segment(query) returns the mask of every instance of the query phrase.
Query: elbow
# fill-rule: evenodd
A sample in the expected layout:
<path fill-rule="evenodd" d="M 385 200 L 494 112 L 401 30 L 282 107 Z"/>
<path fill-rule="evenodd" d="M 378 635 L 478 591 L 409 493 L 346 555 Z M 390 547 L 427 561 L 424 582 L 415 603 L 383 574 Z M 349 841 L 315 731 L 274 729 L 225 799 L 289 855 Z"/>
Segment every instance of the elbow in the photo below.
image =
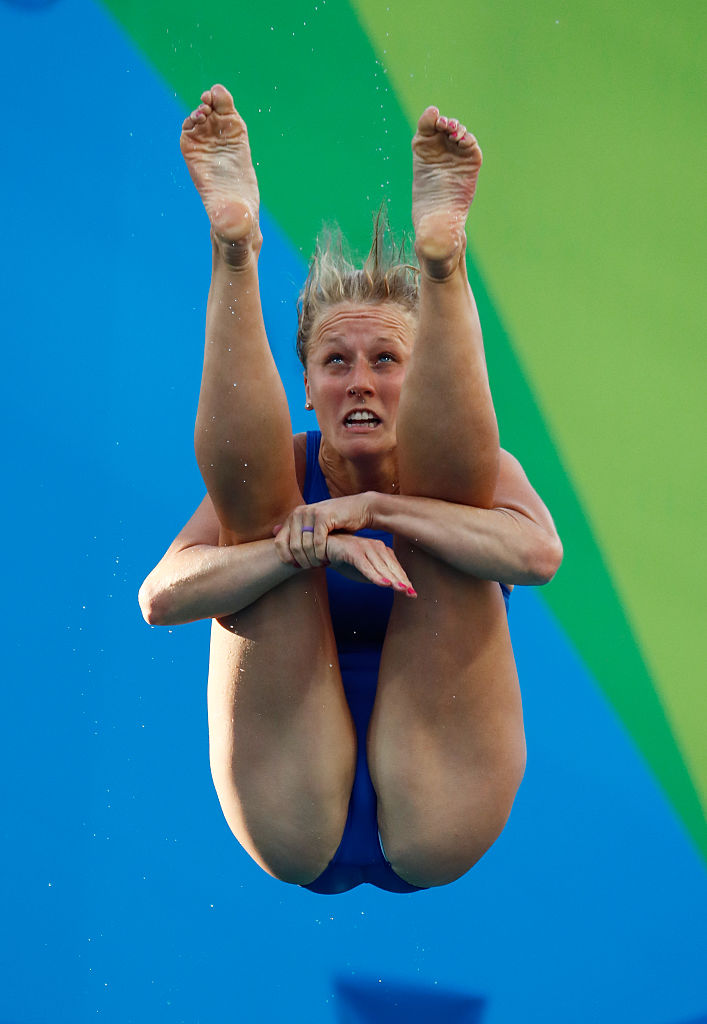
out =
<path fill-rule="evenodd" d="M 546 585 L 554 578 L 563 560 L 563 546 L 558 536 L 548 538 L 547 543 L 535 546 L 531 555 L 529 569 L 533 578 L 531 585 L 538 586 Z"/>
<path fill-rule="evenodd" d="M 145 622 L 150 625 L 170 625 L 169 609 L 165 600 L 166 593 L 154 587 L 149 576 L 142 585 L 138 594 L 138 602 Z"/>

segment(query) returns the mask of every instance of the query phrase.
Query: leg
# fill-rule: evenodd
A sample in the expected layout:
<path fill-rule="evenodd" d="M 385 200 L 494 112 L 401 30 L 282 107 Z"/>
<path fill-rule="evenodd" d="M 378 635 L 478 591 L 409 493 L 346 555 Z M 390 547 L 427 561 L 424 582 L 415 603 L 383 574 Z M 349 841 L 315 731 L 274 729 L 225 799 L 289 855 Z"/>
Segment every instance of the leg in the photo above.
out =
<path fill-rule="evenodd" d="M 427 886 L 449 883 L 468 870 L 497 838 L 505 824 L 524 769 L 525 751 L 520 695 L 501 592 L 497 584 L 467 577 L 407 543 L 396 542 L 396 552 L 420 595 L 415 602 L 396 597 L 383 651 L 377 696 L 368 739 L 369 766 L 379 802 L 379 824 L 386 853 L 397 873 L 410 883 Z M 464 268 L 464 225 L 481 161 L 479 148 L 466 131 L 456 131 L 431 108 L 421 118 L 414 144 L 413 218 L 422 273 L 419 328 L 399 407 L 398 440 L 401 491 L 487 507 L 491 503 L 498 470 L 498 432 L 488 384 L 479 322 Z"/>
<path fill-rule="evenodd" d="M 285 394 L 267 341 L 260 303 L 257 260 L 262 241 L 258 222 L 259 196 L 245 124 L 236 111 L 230 94 L 220 85 L 203 94 L 201 106 L 184 122 L 180 143 L 189 171 L 204 203 L 212 227 L 213 267 L 207 312 L 205 356 L 195 434 L 195 449 L 199 466 L 222 524 L 237 531 L 231 539 L 243 541 L 269 535 L 274 522 L 267 522 L 263 512 L 272 513 L 273 495 L 280 495 L 284 504 L 274 512 L 280 515 L 291 508 L 297 496 L 292 469 L 291 430 Z"/>
<path fill-rule="evenodd" d="M 224 815 L 237 840 L 262 868 L 284 881 L 306 885 L 319 876 L 334 855 L 343 834 L 354 777 L 356 750 L 355 732 L 343 690 L 329 614 L 324 570 L 313 570 L 280 586 L 237 615 L 213 624 L 208 689 L 210 760 L 213 779 Z"/>
<path fill-rule="evenodd" d="M 329 615 L 324 570 L 312 570 L 280 586 L 238 614 L 213 624 L 209 679 L 209 725 L 212 774 L 226 819 L 243 848 L 268 872 L 286 881 L 309 883 L 323 871 L 339 844 L 346 819 L 355 765 L 355 734 L 343 691 Z M 184 122 L 181 145 L 191 174 L 204 202 L 212 224 L 213 276 L 208 306 L 204 368 L 195 435 L 196 456 L 222 525 L 220 543 L 239 543 L 271 536 L 272 527 L 302 500 L 296 481 L 289 416 L 284 392 L 265 335 L 258 290 L 257 259 L 261 240 L 257 222 L 258 192 L 244 125 L 228 92 L 219 85 L 202 96 L 203 105 Z"/>
<path fill-rule="evenodd" d="M 405 880 L 419 886 L 441 885 L 455 880 L 471 868 L 499 836 L 508 818 L 526 763 L 520 694 L 501 592 L 497 584 L 464 576 L 409 545 L 396 545 L 397 555 L 414 582 L 419 596 L 414 602 L 396 596 L 383 651 L 375 706 L 368 735 L 369 771 L 378 796 L 378 820 L 385 852 L 395 871 Z"/>
<path fill-rule="evenodd" d="M 458 123 L 437 118 L 436 108 L 428 108 L 421 118 L 413 144 L 413 219 L 416 235 L 416 251 L 421 265 L 419 322 L 414 347 L 401 396 L 398 417 L 398 453 L 401 477 L 408 477 L 415 488 L 410 493 L 483 507 L 491 506 L 499 467 L 499 436 L 487 375 L 480 321 L 467 277 L 464 256 L 466 245 L 464 227 L 481 163 L 481 152 L 475 139 L 462 127 L 458 143 L 450 128 Z M 438 129 L 438 120 L 446 126 Z"/>

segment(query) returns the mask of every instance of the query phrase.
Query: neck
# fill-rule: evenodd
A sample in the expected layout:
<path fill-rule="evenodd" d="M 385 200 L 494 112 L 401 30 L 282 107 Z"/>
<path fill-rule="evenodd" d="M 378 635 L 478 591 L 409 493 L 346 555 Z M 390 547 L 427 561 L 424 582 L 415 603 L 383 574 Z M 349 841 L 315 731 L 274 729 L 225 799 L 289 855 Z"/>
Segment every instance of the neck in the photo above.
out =
<path fill-rule="evenodd" d="M 398 470 L 395 449 L 386 454 L 353 460 L 347 459 L 330 447 L 322 437 L 319 458 L 319 463 L 325 478 L 331 497 L 338 497 L 372 491 L 383 493 L 398 493 Z"/>

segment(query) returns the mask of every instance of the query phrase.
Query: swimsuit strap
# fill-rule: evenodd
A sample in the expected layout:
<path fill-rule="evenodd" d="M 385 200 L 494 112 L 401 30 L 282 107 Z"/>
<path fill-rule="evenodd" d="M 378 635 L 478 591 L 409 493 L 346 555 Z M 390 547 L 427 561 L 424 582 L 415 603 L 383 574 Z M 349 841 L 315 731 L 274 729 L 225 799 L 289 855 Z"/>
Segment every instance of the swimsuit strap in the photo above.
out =
<path fill-rule="evenodd" d="M 303 499 L 306 504 L 310 504 L 327 499 L 331 497 L 319 463 L 319 454 L 322 436 L 320 431 L 307 431 L 306 453 L 307 459 L 306 475 L 303 490 Z"/>

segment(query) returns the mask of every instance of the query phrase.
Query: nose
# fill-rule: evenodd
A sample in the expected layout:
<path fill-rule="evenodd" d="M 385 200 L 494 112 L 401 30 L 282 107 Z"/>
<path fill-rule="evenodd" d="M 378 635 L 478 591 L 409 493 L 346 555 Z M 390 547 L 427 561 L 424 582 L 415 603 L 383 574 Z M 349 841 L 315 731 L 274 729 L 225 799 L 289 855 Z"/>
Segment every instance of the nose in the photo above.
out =
<path fill-rule="evenodd" d="M 353 397 L 357 397 L 363 400 L 373 395 L 375 390 L 373 383 L 372 373 L 367 361 L 358 360 L 353 369 L 347 390 L 347 394 Z"/>

